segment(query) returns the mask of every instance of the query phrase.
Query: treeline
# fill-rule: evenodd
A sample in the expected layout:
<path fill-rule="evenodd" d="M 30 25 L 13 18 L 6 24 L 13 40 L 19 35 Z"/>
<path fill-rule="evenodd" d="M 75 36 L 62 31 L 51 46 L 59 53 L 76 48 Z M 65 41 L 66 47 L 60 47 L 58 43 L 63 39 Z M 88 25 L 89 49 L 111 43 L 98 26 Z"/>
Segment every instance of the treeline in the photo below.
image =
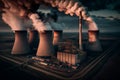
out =
<path fill-rule="evenodd" d="M 89 10 L 93 10 L 106 9 L 111 9 L 115 10 L 120 11 L 120 0 L 78 0 L 83 3 L 82 4 L 86 6 L 88 9 Z"/>

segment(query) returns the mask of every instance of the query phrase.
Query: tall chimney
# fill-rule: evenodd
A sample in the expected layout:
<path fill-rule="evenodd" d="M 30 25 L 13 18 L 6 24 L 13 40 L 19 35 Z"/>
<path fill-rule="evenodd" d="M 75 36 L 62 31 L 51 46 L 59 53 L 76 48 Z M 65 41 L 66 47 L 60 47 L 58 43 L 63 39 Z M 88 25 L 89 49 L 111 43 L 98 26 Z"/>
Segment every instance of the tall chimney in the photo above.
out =
<path fill-rule="evenodd" d="M 53 39 L 53 35 L 52 30 L 46 30 L 43 32 L 39 32 L 39 36 L 40 40 L 39 39 L 39 44 L 38 48 L 37 53 L 36 55 L 42 57 L 49 57 L 53 56 L 54 52 L 53 44 L 52 43 Z"/>
<path fill-rule="evenodd" d="M 12 50 L 11 54 L 17 55 L 20 54 L 25 54 L 30 52 L 30 50 L 27 38 L 27 31 L 26 30 L 22 31 L 23 30 L 19 31 L 21 30 L 16 30 L 15 33 L 15 40 Z"/>

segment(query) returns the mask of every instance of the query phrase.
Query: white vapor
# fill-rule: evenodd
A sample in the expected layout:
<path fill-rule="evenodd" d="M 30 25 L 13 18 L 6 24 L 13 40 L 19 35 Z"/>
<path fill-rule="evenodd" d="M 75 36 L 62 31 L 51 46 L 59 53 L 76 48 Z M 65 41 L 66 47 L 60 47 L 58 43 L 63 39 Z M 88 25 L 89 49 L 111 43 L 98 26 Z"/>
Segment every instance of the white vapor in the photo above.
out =
<path fill-rule="evenodd" d="M 7 9 L 5 13 L 2 13 L 2 18 L 4 22 L 10 26 L 12 30 L 26 30 L 26 26 L 25 28 L 26 24 L 28 26 L 26 23 L 26 21 L 24 21 L 24 18 L 19 16 L 20 15 L 15 14 L 12 12 L 8 10 Z"/>
<path fill-rule="evenodd" d="M 97 25 L 94 21 L 90 16 L 86 10 L 86 9 L 82 4 L 78 2 L 74 2 L 74 0 L 51 0 L 46 2 L 49 3 L 53 6 L 51 7 L 57 7 L 59 11 L 64 11 L 66 15 L 67 14 L 70 14 L 71 16 L 75 15 L 81 18 L 81 15 L 82 17 L 86 22 L 88 26 L 89 30 L 98 30 L 98 29 Z"/>
<path fill-rule="evenodd" d="M 37 31 L 42 32 L 44 32 L 46 30 L 52 30 L 52 29 L 49 23 L 48 22 L 44 23 L 44 22 L 40 20 L 38 14 L 32 14 L 28 17 L 32 20 L 33 24 L 33 25 Z"/>

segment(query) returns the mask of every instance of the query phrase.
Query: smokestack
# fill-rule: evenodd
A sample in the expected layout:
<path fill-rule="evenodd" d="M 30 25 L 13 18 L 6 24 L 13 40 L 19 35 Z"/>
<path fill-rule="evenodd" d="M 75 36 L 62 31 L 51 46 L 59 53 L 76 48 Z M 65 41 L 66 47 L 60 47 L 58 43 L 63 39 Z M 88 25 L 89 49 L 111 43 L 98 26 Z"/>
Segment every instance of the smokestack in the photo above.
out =
<path fill-rule="evenodd" d="M 53 56 L 54 52 L 53 43 L 52 44 L 53 38 L 53 36 L 52 29 L 49 23 L 45 22 L 47 23 L 44 23 L 40 20 L 38 15 L 36 14 L 32 14 L 29 16 L 32 21 L 33 21 L 33 25 L 35 28 L 35 30 L 36 28 L 39 33 L 39 35 L 40 41 L 39 39 L 39 44 L 36 55 L 40 57 L 46 57 L 44 58 L 49 57 Z"/>

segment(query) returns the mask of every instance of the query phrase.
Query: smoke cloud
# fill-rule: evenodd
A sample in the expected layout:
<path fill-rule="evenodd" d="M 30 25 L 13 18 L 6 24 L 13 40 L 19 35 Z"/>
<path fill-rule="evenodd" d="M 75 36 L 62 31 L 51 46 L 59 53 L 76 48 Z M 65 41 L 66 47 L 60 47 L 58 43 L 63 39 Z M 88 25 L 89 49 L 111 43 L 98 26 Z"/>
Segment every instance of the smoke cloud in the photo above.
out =
<path fill-rule="evenodd" d="M 7 12 L 2 14 L 2 18 L 6 24 L 8 24 L 11 28 L 13 30 L 26 30 L 26 26 L 25 28 L 26 22 L 25 23 L 24 18 L 20 17 L 12 12 L 8 10 L 5 11 Z"/>
<path fill-rule="evenodd" d="M 47 23 L 45 23 L 39 19 L 39 15 L 37 14 L 31 14 L 29 18 L 33 21 L 33 25 L 35 28 L 37 30 L 41 32 L 44 32 L 46 30 L 52 30 L 52 29 L 49 23 L 45 22 Z"/>
<path fill-rule="evenodd" d="M 7 13 L 5 16 L 5 13 L 10 12 L 11 12 L 19 17 L 20 18 L 16 18 L 16 20 L 19 19 L 20 21 L 16 22 L 21 24 L 22 20 L 20 17 L 29 18 L 29 15 L 36 14 L 37 9 L 39 8 L 40 4 L 46 4 L 48 6 L 57 7 L 59 11 L 64 11 L 66 15 L 67 14 L 68 14 L 72 16 L 74 15 L 79 16 L 81 15 L 80 12 L 82 13 L 82 18 L 88 22 L 88 25 L 89 27 L 95 26 L 92 28 L 96 27 L 97 29 L 97 26 L 93 20 L 94 19 L 90 19 L 89 20 L 90 16 L 87 12 L 85 7 L 79 2 L 74 2 L 74 0 L 0 0 L 0 7 L 1 11 L 6 12 L 4 13 L 3 17 L 7 16 Z M 36 24 L 38 23 L 39 25 L 44 26 L 42 25 L 46 26 L 45 25 L 40 19 L 36 18 L 32 19 L 34 27 L 35 25 L 36 27 L 34 28 L 37 28 L 38 29 Z M 9 22 L 8 22 L 3 18 L 5 22 L 11 26 L 13 25 L 10 25 L 14 23 L 9 24 L 11 23 Z M 33 22 L 35 21 L 34 19 L 36 19 L 37 22 Z M 12 17 L 14 17 L 13 15 Z M 91 25 L 92 22 L 92 26 Z M 42 27 L 41 29 L 43 29 Z"/>
<path fill-rule="evenodd" d="M 70 14 L 71 16 L 75 15 L 79 17 L 81 17 L 82 15 L 82 17 L 86 22 L 88 26 L 88 29 L 91 30 L 98 30 L 98 29 L 97 25 L 94 21 L 90 16 L 86 10 L 86 9 L 82 4 L 78 2 L 74 2 L 74 0 L 51 0 L 49 1 L 45 0 L 47 4 L 48 3 L 52 5 L 52 7 L 57 7 L 59 11 L 64 11 L 66 15 L 67 14 Z"/>
<path fill-rule="evenodd" d="M 45 4 L 49 5 L 48 4 L 52 6 L 53 7 L 57 7 L 59 11 L 63 11 L 67 14 L 70 14 L 71 16 L 75 15 L 79 16 L 80 14 L 80 12 L 78 11 L 86 11 L 85 8 L 83 8 L 82 4 L 78 2 L 74 2 L 74 0 L 1 0 L 2 4 L 1 2 L 2 6 L 1 5 L 0 9 L 1 7 L 4 12 L 4 9 L 8 9 L 13 12 L 20 15 L 21 16 L 28 16 L 29 13 L 35 13 L 37 9 L 38 9 L 40 4 Z M 77 15 L 76 13 L 77 10 Z M 81 9 L 82 7 L 82 10 Z"/>

